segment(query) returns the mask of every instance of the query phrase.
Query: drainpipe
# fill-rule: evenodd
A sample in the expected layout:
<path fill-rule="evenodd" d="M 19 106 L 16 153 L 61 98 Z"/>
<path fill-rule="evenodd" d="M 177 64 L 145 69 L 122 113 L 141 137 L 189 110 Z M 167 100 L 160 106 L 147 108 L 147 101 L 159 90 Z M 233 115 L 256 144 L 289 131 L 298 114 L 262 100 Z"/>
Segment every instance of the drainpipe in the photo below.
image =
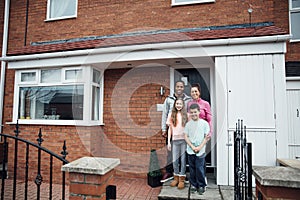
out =
<path fill-rule="evenodd" d="M 8 41 L 8 30 L 9 16 L 10 0 L 5 0 L 4 20 L 3 29 L 3 34 L 2 53 L 2 57 L 6 57 Z M 2 133 L 3 125 L 3 113 L 4 99 L 5 81 L 6 65 L 6 61 L 1 61 L 1 74 L 0 81 L 1 79 L 0 86 L 0 133 Z"/>

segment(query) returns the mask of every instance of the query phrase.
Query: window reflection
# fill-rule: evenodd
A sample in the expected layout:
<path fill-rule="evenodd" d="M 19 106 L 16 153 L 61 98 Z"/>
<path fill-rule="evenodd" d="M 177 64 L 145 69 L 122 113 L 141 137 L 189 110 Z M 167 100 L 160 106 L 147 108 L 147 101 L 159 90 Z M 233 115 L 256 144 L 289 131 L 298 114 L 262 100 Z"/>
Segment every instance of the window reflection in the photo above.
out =
<path fill-rule="evenodd" d="M 32 119 L 67 120 L 83 120 L 83 99 L 84 89 L 83 85 L 73 85 L 71 86 L 59 86 L 37 87 L 21 87 L 20 89 L 19 118 L 24 119 Z"/>

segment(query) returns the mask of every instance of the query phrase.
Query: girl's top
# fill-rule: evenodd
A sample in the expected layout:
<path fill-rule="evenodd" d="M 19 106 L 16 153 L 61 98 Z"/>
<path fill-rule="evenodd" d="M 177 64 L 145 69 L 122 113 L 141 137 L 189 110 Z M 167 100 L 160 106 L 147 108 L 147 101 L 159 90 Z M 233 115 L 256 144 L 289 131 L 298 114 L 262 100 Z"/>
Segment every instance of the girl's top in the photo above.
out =
<path fill-rule="evenodd" d="M 174 127 L 171 116 L 171 112 L 170 114 L 169 112 L 167 120 L 167 125 L 171 127 L 172 129 L 172 140 L 179 140 L 183 139 L 183 140 L 185 139 L 184 134 L 184 127 L 182 125 L 182 117 L 181 113 L 177 113 L 177 122 L 175 127 Z"/>
<path fill-rule="evenodd" d="M 196 100 L 194 100 L 194 99 L 188 102 L 187 107 L 188 112 L 189 112 L 189 108 L 192 104 L 197 103 L 200 107 L 200 112 L 199 116 L 202 120 L 203 119 L 208 122 L 210 129 L 209 135 L 211 136 L 212 134 L 213 129 L 212 128 L 212 117 L 210 105 L 208 102 L 200 98 Z"/>

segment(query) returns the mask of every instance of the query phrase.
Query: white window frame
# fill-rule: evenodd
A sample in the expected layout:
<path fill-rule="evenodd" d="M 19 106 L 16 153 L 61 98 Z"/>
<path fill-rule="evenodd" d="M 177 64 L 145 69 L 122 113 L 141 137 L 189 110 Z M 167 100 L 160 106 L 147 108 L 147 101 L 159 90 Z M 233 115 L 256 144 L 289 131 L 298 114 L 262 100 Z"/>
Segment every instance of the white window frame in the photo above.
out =
<path fill-rule="evenodd" d="M 296 8 L 292 8 L 292 0 L 289 0 L 289 26 L 290 34 L 292 34 L 292 30 L 291 17 L 291 13 L 300 13 L 300 7 Z M 296 39 L 290 39 L 290 42 L 300 42 L 300 37 Z M 299 22 L 300 24 L 300 21 Z"/>
<path fill-rule="evenodd" d="M 92 96 L 91 98 L 92 92 L 92 79 L 93 67 L 89 66 L 85 66 L 83 67 L 66 67 L 60 68 L 62 73 L 61 74 L 61 82 L 55 83 L 41 83 L 41 70 L 50 69 L 54 68 L 43 68 L 31 70 L 16 70 L 15 74 L 16 80 L 15 78 L 14 97 L 13 118 L 12 123 L 16 123 L 17 121 L 21 124 L 31 124 L 54 125 L 79 125 L 86 126 L 103 125 L 103 88 L 104 90 L 103 81 L 104 83 L 103 71 L 98 69 L 94 69 L 99 71 L 101 75 L 101 81 L 99 85 L 100 92 L 99 107 L 99 120 L 92 120 Z M 25 87 L 33 87 L 40 86 L 42 87 L 58 85 L 66 85 L 64 86 L 73 85 L 78 85 L 84 85 L 83 110 L 83 120 L 66 120 L 32 119 L 18 119 L 19 115 L 19 100 L 20 88 Z M 68 70 L 72 70 L 75 69 L 82 69 L 82 80 L 65 80 L 65 72 Z M 36 72 L 36 82 L 21 82 L 21 74 L 25 72 Z"/>
<path fill-rule="evenodd" d="M 49 21 L 60 20 L 64 19 L 75 18 L 77 17 L 78 7 L 78 0 L 75 0 L 75 14 L 73 15 L 68 16 L 54 17 L 51 18 L 50 16 L 51 10 L 50 8 L 51 4 L 51 0 L 47 0 L 47 13 L 46 20 L 44 21 Z"/>
<path fill-rule="evenodd" d="M 85 80 L 83 80 L 84 74 L 84 70 L 80 67 L 69 67 L 67 68 L 63 68 L 62 71 L 63 73 L 62 74 L 63 78 L 63 82 L 70 83 L 79 82 L 77 81 L 82 82 Z M 67 71 L 71 71 L 74 70 L 82 70 L 82 76 L 83 77 L 79 78 L 78 77 L 74 79 L 69 79 L 69 81 L 66 77 L 66 73 Z"/>
<path fill-rule="evenodd" d="M 212 3 L 216 1 L 214 0 L 190 0 L 186 2 L 176 2 L 176 0 L 172 0 L 171 5 L 173 6 L 186 5 L 193 4 L 208 3 Z"/>
<path fill-rule="evenodd" d="M 19 82 L 25 85 L 26 84 L 37 84 L 39 80 L 38 71 L 36 70 L 25 70 L 21 72 L 17 75 L 19 76 L 16 76 Z M 36 75 L 35 80 L 33 81 L 23 81 L 21 80 L 23 72 L 24 73 L 35 73 Z"/>
<path fill-rule="evenodd" d="M 99 87 L 100 89 L 100 91 L 99 96 L 100 94 L 99 103 L 99 112 L 98 110 L 99 116 L 99 120 L 103 121 L 103 94 L 104 82 L 103 71 L 97 70 L 99 69 L 91 68 L 90 73 L 91 78 L 90 79 L 90 83 L 89 83 L 91 87 L 89 87 L 90 95 L 90 105 L 92 105 L 93 95 L 92 97 L 93 91 L 93 86 Z M 93 70 L 96 70 L 100 72 L 100 81 L 99 83 L 95 83 L 93 80 Z M 98 120 L 93 120 L 92 114 L 92 110 L 93 108 L 91 106 L 90 112 L 88 117 L 92 120 L 90 121 L 96 121 Z"/>

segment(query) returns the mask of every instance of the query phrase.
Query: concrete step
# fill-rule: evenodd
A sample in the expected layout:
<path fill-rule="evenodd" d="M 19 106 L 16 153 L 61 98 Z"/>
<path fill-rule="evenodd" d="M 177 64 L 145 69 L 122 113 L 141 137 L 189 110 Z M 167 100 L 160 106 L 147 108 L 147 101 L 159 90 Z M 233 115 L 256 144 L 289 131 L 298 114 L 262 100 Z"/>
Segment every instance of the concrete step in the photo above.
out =
<path fill-rule="evenodd" d="M 219 186 L 218 187 L 215 183 L 215 179 L 208 179 L 208 184 L 206 190 L 204 194 L 200 195 L 198 193 L 190 194 L 190 198 L 189 195 L 189 184 L 185 183 L 185 188 L 181 190 L 177 189 L 177 187 L 170 187 L 170 183 L 171 181 L 166 182 L 162 187 L 160 194 L 158 195 L 158 199 L 161 200 L 183 200 L 192 199 L 190 200 L 197 199 L 208 199 L 206 200 L 215 199 L 222 199 Z M 227 191 L 231 193 L 231 188 Z"/>
<path fill-rule="evenodd" d="M 203 199 L 210 200 L 214 199 L 215 200 L 233 200 L 234 198 L 234 186 L 230 186 L 218 185 L 216 183 L 216 179 L 214 173 L 207 173 L 207 187 L 205 192 L 202 196 L 196 193 L 194 194 L 190 194 L 190 198 L 189 195 L 188 189 L 189 187 L 189 183 L 185 183 L 185 188 L 181 190 L 177 189 L 177 187 L 170 187 L 171 180 L 163 184 L 162 188 L 158 197 L 159 200 L 189 200 L 187 199 L 195 200 L 199 200 Z M 255 199 L 255 186 L 253 189 L 253 200 Z M 189 173 L 187 173 L 187 177 L 189 178 Z"/>

